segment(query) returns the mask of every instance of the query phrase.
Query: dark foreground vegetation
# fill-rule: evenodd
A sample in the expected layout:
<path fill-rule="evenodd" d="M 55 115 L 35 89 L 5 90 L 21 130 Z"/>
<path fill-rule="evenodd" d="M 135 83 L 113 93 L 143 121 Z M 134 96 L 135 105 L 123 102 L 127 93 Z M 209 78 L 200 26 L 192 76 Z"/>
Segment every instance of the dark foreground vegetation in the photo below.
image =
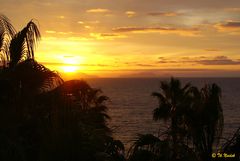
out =
<path fill-rule="evenodd" d="M 233 138 L 223 145 L 219 145 L 219 141 L 222 139 L 223 122 L 224 124 L 223 113 L 220 101 L 221 94 L 221 90 L 219 86 L 215 84 L 205 85 L 201 90 L 189 84 L 182 86 L 179 80 L 172 78 L 169 82 L 161 82 L 160 91 L 151 94 L 158 99 L 159 103 L 158 107 L 153 112 L 153 119 L 156 121 L 163 121 L 169 125 L 168 129 L 159 132 L 159 133 L 156 137 L 152 134 L 140 135 L 131 148 L 128 157 L 131 161 L 206 161 L 215 160 L 239 160 L 240 144 L 240 133 L 238 129 Z M 225 159 L 224 154 L 230 155 Z M 234 157 L 230 154 L 235 154 L 235 157 Z"/>
<path fill-rule="evenodd" d="M 92 88 L 84 81 L 75 80 L 64 82 L 57 73 L 48 69 L 37 62 L 34 58 L 34 49 L 38 40 L 40 39 L 40 33 L 34 22 L 30 21 L 19 33 L 13 27 L 5 16 L 0 16 L 0 127 L 0 161 L 122 161 L 126 160 L 133 161 L 198 161 L 219 160 L 226 160 L 223 158 L 212 158 L 212 155 L 221 137 L 223 126 L 223 113 L 220 101 L 221 89 L 215 84 L 207 85 L 201 89 L 199 89 L 189 84 L 182 86 L 180 81 L 172 78 L 169 82 L 161 82 L 160 91 L 152 94 L 159 100 L 159 106 L 153 111 L 153 119 L 156 121 L 165 121 L 170 127 L 166 130 L 162 131 L 156 136 L 152 134 L 140 135 L 134 143 L 126 156 L 124 156 L 124 146 L 119 140 L 115 140 L 111 137 L 112 132 L 107 123 L 108 118 L 106 103 L 109 97 L 103 96 L 101 90 Z M 240 136 L 239 129 L 235 135 L 219 148 L 220 153 L 235 154 L 236 156 L 230 160 L 239 160 Z"/>
<path fill-rule="evenodd" d="M 93 161 L 110 160 L 119 161 L 123 160 L 124 145 L 119 141 L 115 140 L 111 137 L 111 129 L 109 129 L 106 122 L 109 118 L 106 112 L 107 110 L 105 103 L 109 98 L 104 96 L 100 90 L 91 88 L 85 81 L 72 81 L 64 82 L 56 72 L 51 71 L 37 62 L 34 58 L 34 48 L 37 42 L 40 38 L 40 34 L 36 25 L 31 21 L 20 32 L 16 32 L 5 16 L 0 16 L 0 39 L 1 59 L 0 82 L 0 161 Z"/>

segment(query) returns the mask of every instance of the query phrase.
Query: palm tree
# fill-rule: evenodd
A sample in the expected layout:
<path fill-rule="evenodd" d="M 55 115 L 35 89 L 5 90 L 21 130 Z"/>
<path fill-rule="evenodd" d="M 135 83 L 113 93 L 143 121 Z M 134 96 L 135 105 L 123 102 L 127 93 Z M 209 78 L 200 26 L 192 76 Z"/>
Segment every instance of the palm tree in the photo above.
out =
<path fill-rule="evenodd" d="M 16 160 L 12 158 L 18 158 L 17 160 L 28 160 L 25 150 L 29 148 L 33 144 L 27 144 L 34 140 L 33 133 L 36 128 L 32 119 L 33 113 L 37 110 L 34 104 L 35 97 L 40 93 L 48 91 L 56 87 L 63 82 L 62 80 L 56 72 L 51 71 L 36 61 L 34 55 L 34 50 L 38 40 L 40 40 L 40 33 L 35 23 L 31 20 L 21 31 L 17 32 L 11 24 L 8 18 L 4 15 L 0 15 L 0 90 L 0 115 L 1 113 L 0 130 L 1 140 L 5 140 L 3 145 L 0 149 L 0 151 L 7 149 L 1 157 L 1 160 Z M 29 130 L 22 130 L 27 129 Z"/>
<path fill-rule="evenodd" d="M 49 90 L 54 88 L 61 84 L 63 81 L 56 72 L 51 71 L 36 61 L 34 55 L 34 50 L 38 41 L 40 40 L 41 36 L 36 24 L 31 20 L 21 31 L 17 32 L 11 24 L 8 18 L 4 15 L 0 15 L 0 65 L 1 69 L 0 80 L 6 80 L 11 81 L 18 90 L 22 90 L 26 93 L 31 91 L 31 92 L 37 93 Z"/>
<path fill-rule="evenodd" d="M 186 135 L 185 112 L 190 105 L 189 101 L 188 90 L 191 88 L 189 83 L 184 86 L 182 86 L 180 81 L 176 79 L 172 78 L 169 82 L 162 81 L 160 85 L 160 92 L 153 92 L 152 95 L 158 98 L 159 103 L 157 108 L 153 112 L 153 119 L 156 121 L 162 121 L 160 120 L 168 121 L 170 125 L 169 129 L 160 136 L 154 136 L 150 134 L 144 135 L 140 135 L 136 142 L 134 144 L 129 153 L 129 157 L 133 160 L 137 160 L 136 158 L 144 158 L 142 155 L 146 156 L 145 160 L 150 160 L 148 161 L 157 160 L 172 160 L 179 159 L 186 160 L 186 158 L 190 158 L 187 160 L 194 160 L 194 156 L 191 149 L 186 146 L 184 140 Z"/>
<path fill-rule="evenodd" d="M 160 88 L 160 92 L 155 92 L 151 95 L 158 97 L 159 105 L 153 112 L 153 119 L 157 121 L 160 120 L 168 121 L 169 128 L 158 136 L 156 136 L 149 134 L 139 136 L 133 145 L 129 152 L 129 157 L 131 161 L 143 159 L 147 161 L 164 160 L 189 160 L 194 161 L 199 160 L 204 161 L 211 160 L 211 155 L 213 151 L 213 144 L 217 144 L 222 133 L 223 123 L 223 114 L 220 101 L 221 89 L 216 84 L 206 85 L 200 90 L 196 87 L 190 85 L 189 83 L 182 87 L 180 81 L 173 78 L 171 78 L 170 82 L 161 82 Z"/>
<path fill-rule="evenodd" d="M 11 161 L 9 160 L 30 161 L 34 160 L 57 161 L 75 161 L 79 160 L 92 161 L 99 161 L 103 160 L 120 161 L 124 160 L 120 152 L 124 150 L 123 144 L 119 141 L 114 140 L 111 136 L 111 131 L 107 124 L 109 117 L 107 114 L 107 108 L 105 104 L 109 97 L 103 96 L 101 90 L 91 88 L 85 81 L 72 81 L 64 82 L 58 74 L 48 69 L 36 61 L 34 55 L 34 50 L 38 40 L 40 39 L 40 33 L 35 23 L 31 20 L 18 34 L 6 16 L 1 15 L 0 19 L 0 119 L 0 154 L 0 160 Z"/>
<path fill-rule="evenodd" d="M 193 143 L 196 150 L 202 160 L 211 160 L 211 155 L 213 151 L 213 147 L 214 143 L 217 145 L 222 134 L 223 124 L 223 113 L 220 101 L 221 91 L 220 87 L 215 84 L 210 85 L 205 85 L 200 91 L 194 87 L 191 88 L 190 92 L 189 92 L 192 98 L 192 107 L 188 111 L 186 115 L 186 123 L 188 127 L 188 130 L 192 138 Z"/>
<path fill-rule="evenodd" d="M 173 142 L 173 147 L 176 148 L 178 143 L 183 143 L 184 139 L 183 138 L 185 135 L 184 113 L 190 104 L 189 103 L 188 91 L 190 86 L 190 84 L 189 83 L 182 87 L 181 83 L 178 79 L 171 78 L 170 82 L 166 82 L 162 81 L 160 87 L 160 92 L 153 92 L 152 95 L 158 98 L 159 104 L 159 105 L 153 112 L 153 119 L 156 121 L 161 120 L 170 121 L 170 128 L 169 133 Z"/>
<path fill-rule="evenodd" d="M 103 160 L 116 161 L 121 161 L 125 160 L 122 154 L 124 147 L 121 142 L 112 138 L 110 129 L 107 125 L 107 121 L 110 117 L 106 114 L 107 108 L 105 103 L 109 98 L 101 94 L 101 90 L 91 88 L 86 82 L 73 80 L 64 82 L 57 73 L 50 70 L 37 62 L 34 58 L 34 50 L 37 43 L 40 38 L 40 33 L 35 23 L 31 20 L 18 34 L 6 16 L 0 15 L 0 22 L 0 96 L 0 139 L 1 143 L 0 150 L 0 160 L 19 160 L 30 161 L 34 160 L 57 161 L 75 161 L 79 160 L 92 161 L 99 161 Z"/>
<path fill-rule="evenodd" d="M 106 102 L 109 98 L 101 94 L 101 90 L 91 88 L 85 81 L 75 80 L 67 81 L 55 89 L 47 93 L 42 93 L 38 98 L 38 105 L 44 109 L 39 110 L 44 112 L 40 116 L 45 124 L 40 128 L 43 133 L 42 136 L 43 141 L 41 144 L 40 142 L 41 152 L 46 155 L 40 155 L 46 157 L 41 159 L 48 161 L 53 160 L 63 161 L 67 160 L 74 161 L 80 160 L 91 161 L 99 161 L 103 160 L 116 161 L 124 161 L 124 158 L 122 154 L 124 147 L 120 141 L 114 140 L 111 136 L 111 131 L 107 125 L 107 120 L 110 119 L 106 112 L 107 111 Z"/>

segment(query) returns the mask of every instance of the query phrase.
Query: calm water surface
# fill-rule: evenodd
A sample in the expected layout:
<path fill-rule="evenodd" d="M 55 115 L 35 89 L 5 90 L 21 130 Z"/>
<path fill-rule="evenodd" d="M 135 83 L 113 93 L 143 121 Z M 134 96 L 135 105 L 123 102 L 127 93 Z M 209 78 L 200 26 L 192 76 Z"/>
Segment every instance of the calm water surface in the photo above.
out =
<path fill-rule="evenodd" d="M 153 133 L 157 134 L 160 126 L 161 127 L 167 126 L 166 125 L 154 122 L 152 119 L 152 113 L 153 109 L 157 107 L 157 99 L 151 96 L 152 91 L 158 91 L 159 89 L 160 80 L 167 80 L 169 79 L 146 78 L 133 78 L 129 79 L 125 78 L 116 78 L 112 79 L 108 78 L 104 79 L 99 78 L 97 79 L 88 79 L 86 80 L 92 87 L 97 88 L 101 88 L 106 96 L 110 97 L 111 102 L 108 103 L 109 110 L 108 113 L 112 118 L 109 125 L 115 129 L 114 134 L 115 138 L 119 139 L 123 141 L 127 149 L 128 149 L 133 140 L 136 138 L 137 134 Z M 222 91 L 222 103 L 224 115 L 224 129 L 223 136 L 227 137 L 231 136 L 234 132 L 240 125 L 240 83 L 240 78 L 183 78 L 179 79 L 184 83 L 189 82 L 193 85 L 200 87 L 202 87 L 207 83 L 217 83 L 221 87 Z"/>

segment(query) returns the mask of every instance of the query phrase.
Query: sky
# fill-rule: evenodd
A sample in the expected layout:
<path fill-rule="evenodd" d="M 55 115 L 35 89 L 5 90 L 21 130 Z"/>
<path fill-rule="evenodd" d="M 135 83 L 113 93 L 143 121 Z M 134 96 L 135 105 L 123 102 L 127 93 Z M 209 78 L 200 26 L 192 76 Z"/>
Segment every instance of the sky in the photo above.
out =
<path fill-rule="evenodd" d="M 240 77 L 240 0 L 234 0 L 221 1 L 217 0 L 43 0 L 39 1 L 35 0 L 12 0 L 4 1 L 0 0 L 0 13 L 8 17 L 17 30 L 21 30 L 31 19 L 38 25 L 42 37 L 36 49 L 36 60 L 52 70 L 58 71 L 64 78 L 95 77 L 166 77 L 170 76 L 181 77 Z"/>

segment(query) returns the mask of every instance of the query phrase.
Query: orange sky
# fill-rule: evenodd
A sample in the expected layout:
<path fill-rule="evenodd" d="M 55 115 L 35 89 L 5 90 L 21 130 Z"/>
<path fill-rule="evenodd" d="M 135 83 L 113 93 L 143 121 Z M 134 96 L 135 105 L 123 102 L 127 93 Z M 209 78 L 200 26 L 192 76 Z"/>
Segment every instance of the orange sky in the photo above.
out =
<path fill-rule="evenodd" d="M 240 0 L 234 0 L 223 1 L 215 0 L 168 0 L 100 0 L 44 0 L 40 1 L 30 0 L 23 0 L 20 2 L 16 0 L 12 0 L 4 1 L 0 0 L 0 12 L 8 17 L 16 28 L 20 30 L 29 20 L 34 19 L 39 26 L 42 36 L 42 38 L 36 50 L 36 59 L 51 69 L 56 70 L 62 75 L 69 78 L 90 77 L 155 77 L 162 76 L 201 77 L 205 76 L 240 77 Z"/>

